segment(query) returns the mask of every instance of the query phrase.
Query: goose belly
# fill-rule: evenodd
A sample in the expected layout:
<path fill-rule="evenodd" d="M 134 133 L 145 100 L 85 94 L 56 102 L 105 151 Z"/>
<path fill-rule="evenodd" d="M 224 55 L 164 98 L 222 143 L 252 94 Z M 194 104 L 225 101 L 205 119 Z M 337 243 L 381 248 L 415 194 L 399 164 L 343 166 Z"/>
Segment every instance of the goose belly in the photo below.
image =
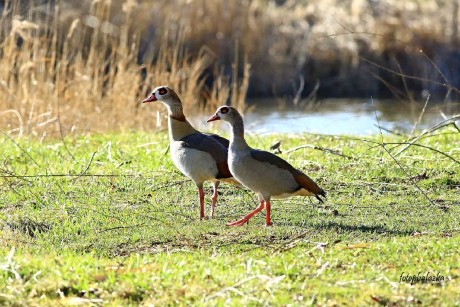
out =
<path fill-rule="evenodd" d="M 218 171 L 215 160 L 213 158 L 209 153 L 190 148 L 180 147 L 174 146 L 171 143 L 171 155 L 173 162 L 178 169 L 185 175 L 193 180 L 196 184 L 200 184 L 208 180 L 213 180 L 217 175 Z"/>
<path fill-rule="evenodd" d="M 301 188 L 293 192 L 279 194 L 274 196 L 275 199 L 281 199 L 290 197 L 295 196 L 314 196 L 315 194 L 303 188 Z"/>
<path fill-rule="evenodd" d="M 279 168 L 274 165 L 256 160 L 248 155 L 236 157 L 230 153 L 229 156 L 229 168 L 235 178 L 245 186 L 255 192 L 264 196 L 273 196 L 277 198 L 283 198 L 291 196 L 297 191 L 299 186 L 290 172 L 286 170 Z"/>

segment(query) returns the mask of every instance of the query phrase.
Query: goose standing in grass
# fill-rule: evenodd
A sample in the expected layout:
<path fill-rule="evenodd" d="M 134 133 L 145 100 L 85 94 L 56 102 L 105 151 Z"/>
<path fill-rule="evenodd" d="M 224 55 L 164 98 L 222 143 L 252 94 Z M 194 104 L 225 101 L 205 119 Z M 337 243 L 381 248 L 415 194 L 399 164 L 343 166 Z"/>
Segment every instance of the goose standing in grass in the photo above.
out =
<path fill-rule="evenodd" d="M 182 102 L 177 93 L 167 86 L 161 86 L 154 89 L 150 96 L 143 100 L 143 103 L 156 101 L 160 101 L 167 107 L 168 113 L 168 125 L 171 157 L 176 167 L 186 176 L 192 179 L 198 188 L 200 205 L 200 219 L 205 218 L 204 207 L 204 196 L 203 185 L 205 181 L 213 181 L 213 187 L 212 201 L 210 217 L 213 217 L 215 207 L 217 200 L 219 182 L 233 179 L 227 163 L 229 141 L 217 135 L 202 133 L 193 128 L 184 116 Z"/>
<path fill-rule="evenodd" d="M 316 184 L 313 180 L 281 158 L 272 153 L 251 148 L 246 142 L 244 135 L 244 125 L 242 117 L 235 108 L 228 106 L 221 106 L 213 116 L 208 119 L 209 122 L 221 119 L 229 123 L 232 130 L 230 141 L 228 160 L 229 167 L 236 180 L 258 194 L 260 204 L 257 208 L 239 220 L 226 224 L 229 226 L 239 226 L 245 224 L 256 214 L 265 208 L 266 210 L 266 226 L 272 225 L 270 217 L 270 212 L 271 208 L 270 201 L 271 197 L 278 198 L 284 198 L 297 195 L 302 196 L 315 196 L 318 200 L 322 202 L 321 196 L 326 197 L 325 191 Z"/>

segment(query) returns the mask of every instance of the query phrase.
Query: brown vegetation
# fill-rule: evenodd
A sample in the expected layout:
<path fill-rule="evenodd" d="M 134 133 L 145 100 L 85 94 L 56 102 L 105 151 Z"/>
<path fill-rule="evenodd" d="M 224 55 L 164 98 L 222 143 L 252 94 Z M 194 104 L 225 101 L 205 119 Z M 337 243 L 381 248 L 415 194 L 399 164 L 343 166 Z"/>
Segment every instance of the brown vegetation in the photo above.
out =
<path fill-rule="evenodd" d="M 118 0 L 68 1 L 23 0 L 3 2 L 0 36 L 0 87 L 2 94 L 0 101 L 0 126 L 2 130 L 21 135 L 25 133 L 42 135 L 46 132 L 66 132 L 73 130 L 113 130 L 121 127 L 150 129 L 156 125 L 156 113 L 160 108 L 150 105 L 147 109 L 138 103 L 154 85 L 167 84 L 177 89 L 187 106 L 213 106 L 225 103 L 243 104 L 247 91 L 252 96 L 293 96 L 301 92 L 304 97 L 313 91 L 321 97 L 394 97 L 402 99 L 417 99 L 424 90 L 443 98 L 455 92 L 459 82 L 460 56 L 458 52 L 457 1 L 424 0 L 396 1 L 333 0 L 325 1 L 281 1 L 258 0 L 246 1 L 166 0 L 152 1 Z M 301 80 L 305 81 L 304 89 L 300 86 Z"/>
<path fill-rule="evenodd" d="M 6 2 L 2 19 L 3 27 L 0 63 L 0 74 L 3 97 L 0 102 L 1 118 L 1 127 L 11 133 L 42 135 L 51 132 L 65 134 L 73 130 L 88 131 L 92 129 L 111 130 L 122 128 L 152 128 L 159 122 L 155 113 L 160 109 L 158 105 L 150 105 L 147 112 L 140 102 L 153 86 L 167 84 L 177 90 L 189 107 L 206 103 L 214 105 L 223 104 L 232 93 L 232 102 L 237 103 L 244 99 L 247 82 L 238 83 L 236 79 L 232 84 L 221 75 L 215 77 L 216 81 L 209 89 L 205 85 L 204 73 L 211 65 L 211 55 L 204 51 L 193 55 L 184 48 L 183 28 L 179 25 L 178 31 L 167 31 L 151 44 L 152 50 L 143 52 L 143 61 L 138 63 L 141 35 L 147 23 L 138 24 L 137 15 L 132 12 L 136 7 L 133 1 L 126 1 L 116 17 L 109 14 L 114 8 L 110 1 L 92 1 L 87 7 L 78 2 L 79 10 L 71 7 L 70 1 L 61 7 L 45 4 L 32 7 L 25 14 L 23 6 Z M 120 26 L 110 23 L 111 18 L 121 20 Z"/>

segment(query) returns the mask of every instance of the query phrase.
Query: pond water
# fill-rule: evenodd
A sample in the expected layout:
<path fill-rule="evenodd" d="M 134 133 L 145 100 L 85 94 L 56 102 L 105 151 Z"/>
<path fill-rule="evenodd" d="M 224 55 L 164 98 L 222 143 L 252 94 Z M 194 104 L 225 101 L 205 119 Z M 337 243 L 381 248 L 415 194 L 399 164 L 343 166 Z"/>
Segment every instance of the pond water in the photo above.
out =
<path fill-rule="evenodd" d="M 358 135 L 367 135 L 380 133 L 378 126 L 378 120 L 382 128 L 397 132 L 409 133 L 413 128 L 423 109 L 423 104 L 407 103 L 395 101 L 375 101 L 334 99 L 320 101 L 315 104 L 301 107 L 280 107 L 280 104 L 272 100 L 268 100 L 253 102 L 244 115 L 246 132 L 259 134 L 280 133 L 308 133 Z M 460 103 L 428 103 L 420 122 L 417 126 L 418 130 L 429 128 L 444 120 L 443 113 L 447 118 L 460 113 Z M 210 130 L 206 121 L 210 114 L 195 116 L 192 120 L 194 125 L 204 130 Z M 229 130 L 225 123 L 216 123 L 219 129 Z"/>

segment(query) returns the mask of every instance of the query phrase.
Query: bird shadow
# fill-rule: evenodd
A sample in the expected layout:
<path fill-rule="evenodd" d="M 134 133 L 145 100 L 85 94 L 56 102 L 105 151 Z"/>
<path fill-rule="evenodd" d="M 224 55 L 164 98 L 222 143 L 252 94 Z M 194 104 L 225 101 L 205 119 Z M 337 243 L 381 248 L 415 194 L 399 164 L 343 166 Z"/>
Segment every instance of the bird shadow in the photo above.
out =
<path fill-rule="evenodd" d="M 398 236 L 407 236 L 413 234 L 415 230 L 413 229 L 397 229 L 389 228 L 386 224 L 366 225 L 360 225 L 348 224 L 344 222 L 329 221 L 319 224 L 315 224 L 305 225 L 304 223 L 296 225 L 291 223 L 288 221 L 282 221 L 280 222 L 276 222 L 275 226 L 284 226 L 289 227 L 296 226 L 300 226 L 304 228 L 310 228 L 317 231 L 326 230 L 326 231 L 335 230 L 340 234 L 349 234 L 353 233 L 372 234 Z"/>

